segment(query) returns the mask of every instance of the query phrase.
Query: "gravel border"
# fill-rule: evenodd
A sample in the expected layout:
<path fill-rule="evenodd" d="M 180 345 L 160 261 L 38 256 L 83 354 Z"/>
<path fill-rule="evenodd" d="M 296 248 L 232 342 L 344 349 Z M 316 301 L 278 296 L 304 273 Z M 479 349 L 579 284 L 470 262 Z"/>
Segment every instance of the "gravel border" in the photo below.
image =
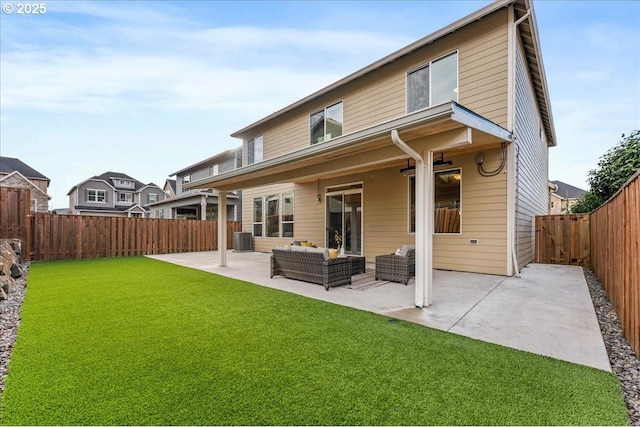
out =
<path fill-rule="evenodd" d="M 8 299 L 0 301 L 0 397 L 4 391 L 9 361 L 16 338 L 21 316 L 21 309 L 26 291 L 26 284 L 29 267 L 29 263 L 27 262 L 22 264 L 24 273 L 21 278 L 16 279 L 12 288 L 8 295 Z"/>
<path fill-rule="evenodd" d="M 583 272 L 587 283 L 610 362 L 614 374 L 618 377 L 624 397 L 631 426 L 640 426 L 640 360 L 633 352 L 627 340 L 623 335 L 619 318 L 612 304 L 607 298 L 603 287 L 591 269 L 583 268 Z"/>
<path fill-rule="evenodd" d="M 590 269 L 582 268 L 589 290 L 613 372 L 619 379 L 627 408 L 631 426 L 640 426 L 640 360 L 634 353 L 622 333 L 622 328 L 617 315 L 612 305 L 607 298 L 600 282 Z M 0 301 L 0 397 L 4 391 L 7 369 L 21 318 L 20 314 L 26 291 L 29 263 L 23 263 L 25 273 L 22 277 L 16 280 L 7 300 Z"/>

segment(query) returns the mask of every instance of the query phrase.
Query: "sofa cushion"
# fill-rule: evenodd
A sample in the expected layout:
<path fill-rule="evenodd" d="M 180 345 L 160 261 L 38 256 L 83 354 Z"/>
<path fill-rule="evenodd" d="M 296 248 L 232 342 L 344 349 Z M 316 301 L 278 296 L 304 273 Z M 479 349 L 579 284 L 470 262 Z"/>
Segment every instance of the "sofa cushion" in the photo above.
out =
<path fill-rule="evenodd" d="M 291 250 L 290 246 L 284 245 L 277 245 L 273 248 L 279 250 L 284 250 L 288 251 Z"/>
<path fill-rule="evenodd" d="M 406 257 L 408 254 L 409 250 L 415 250 L 415 245 L 406 245 L 405 243 L 401 249 L 400 257 L 401 256 Z"/>
<path fill-rule="evenodd" d="M 329 252 L 328 248 L 318 248 L 308 247 L 307 249 L 306 247 L 306 252 L 311 253 L 322 253 L 325 261 L 328 261 L 329 259 Z"/>
<path fill-rule="evenodd" d="M 307 252 L 305 251 L 309 248 L 306 247 L 294 245 L 293 244 L 290 248 L 291 251 L 296 252 Z"/>

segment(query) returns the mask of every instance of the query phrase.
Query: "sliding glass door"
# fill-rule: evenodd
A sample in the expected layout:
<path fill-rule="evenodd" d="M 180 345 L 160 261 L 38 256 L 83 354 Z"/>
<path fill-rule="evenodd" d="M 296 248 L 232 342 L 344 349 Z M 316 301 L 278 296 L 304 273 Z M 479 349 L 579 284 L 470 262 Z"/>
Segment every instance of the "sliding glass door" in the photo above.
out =
<path fill-rule="evenodd" d="M 344 190 L 338 189 L 332 189 L 326 193 L 326 246 L 330 248 L 337 248 L 339 244 L 343 246 L 346 255 L 362 255 L 363 236 L 362 217 L 362 190 L 361 184 L 355 187 L 351 186 Z"/>

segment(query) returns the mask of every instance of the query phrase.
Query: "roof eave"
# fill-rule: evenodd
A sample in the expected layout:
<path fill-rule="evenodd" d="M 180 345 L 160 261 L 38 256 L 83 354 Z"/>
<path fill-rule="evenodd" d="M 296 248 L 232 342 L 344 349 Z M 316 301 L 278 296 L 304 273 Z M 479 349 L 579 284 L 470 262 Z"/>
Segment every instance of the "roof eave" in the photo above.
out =
<path fill-rule="evenodd" d="M 183 187 L 187 189 L 209 187 L 215 188 L 215 184 L 246 175 L 285 165 L 289 163 L 304 160 L 356 144 L 368 141 L 380 136 L 389 134 L 394 129 L 400 131 L 418 126 L 426 125 L 448 119 L 455 121 L 465 126 L 473 128 L 507 141 L 512 141 L 512 134 L 508 131 L 454 102 L 448 102 L 398 118 L 346 135 L 333 139 L 325 143 L 311 146 L 271 159 L 221 174 L 214 177 L 209 177 L 194 181 Z"/>
<path fill-rule="evenodd" d="M 215 155 L 208 158 L 186 167 L 176 172 L 170 174 L 167 176 L 176 176 L 184 172 L 191 170 L 220 158 L 227 156 L 231 156 L 242 149 L 242 145 L 233 149 L 229 149 L 221 153 Z"/>

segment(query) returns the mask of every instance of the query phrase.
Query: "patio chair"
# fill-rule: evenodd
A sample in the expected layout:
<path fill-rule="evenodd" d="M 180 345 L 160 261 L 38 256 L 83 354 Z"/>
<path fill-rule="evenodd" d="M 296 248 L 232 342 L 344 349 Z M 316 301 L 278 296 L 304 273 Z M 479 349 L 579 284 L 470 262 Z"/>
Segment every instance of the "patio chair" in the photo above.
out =
<path fill-rule="evenodd" d="M 407 285 L 410 278 L 415 276 L 415 245 L 404 245 L 400 250 L 393 254 L 376 256 L 375 260 L 375 280 L 384 280 L 401 283 Z"/>

